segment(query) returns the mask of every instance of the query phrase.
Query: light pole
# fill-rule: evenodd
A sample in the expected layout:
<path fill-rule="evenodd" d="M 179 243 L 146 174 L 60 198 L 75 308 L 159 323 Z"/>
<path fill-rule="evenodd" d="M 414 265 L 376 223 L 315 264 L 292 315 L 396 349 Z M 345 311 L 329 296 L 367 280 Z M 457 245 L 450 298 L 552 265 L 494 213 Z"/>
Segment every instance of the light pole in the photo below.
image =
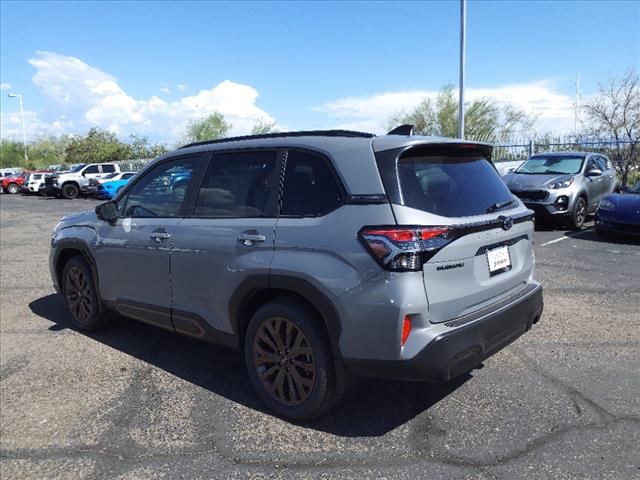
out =
<path fill-rule="evenodd" d="M 19 104 L 21 119 L 23 138 L 24 154 L 25 162 L 28 162 L 26 135 L 24 116 L 22 94 L 16 94 L 10 93 L 7 97 L 14 98 L 19 98 Z"/>
<path fill-rule="evenodd" d="M 460 0 L 460 64 L 459 68 L 460 72 L 459 85 L 459 97 L 458 120 L 458 138 L 464 139 L 464 92 L 465 70 L 465 52 L 466 14 L 466 0 Z"/>

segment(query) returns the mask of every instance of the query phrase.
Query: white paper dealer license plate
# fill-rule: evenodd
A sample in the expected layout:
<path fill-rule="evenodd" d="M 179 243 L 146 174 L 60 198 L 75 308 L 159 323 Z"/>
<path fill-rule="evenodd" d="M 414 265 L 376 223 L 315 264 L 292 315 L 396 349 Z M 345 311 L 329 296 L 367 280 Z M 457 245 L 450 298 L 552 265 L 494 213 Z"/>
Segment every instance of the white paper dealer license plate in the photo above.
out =
<path fill-rule="evenodd" d="M 508 247 L 502 247 L 487 251 L 487 257 L 489 268 L 489 272 L 492 273 L 502 270 L 511 266 L 511 264 Z"/>

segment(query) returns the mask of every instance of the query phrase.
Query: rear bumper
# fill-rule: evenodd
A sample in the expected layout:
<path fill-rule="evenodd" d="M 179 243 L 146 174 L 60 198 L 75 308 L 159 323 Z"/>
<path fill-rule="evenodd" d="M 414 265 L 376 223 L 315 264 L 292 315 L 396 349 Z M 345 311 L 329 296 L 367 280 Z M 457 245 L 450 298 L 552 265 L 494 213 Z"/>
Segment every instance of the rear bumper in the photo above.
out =
<path fill-rule="evenodd" d="M 388 361 L 384 360 L 361 360 L 345 359 L 345 367 L 353 376 L 387 378 L 435 382 L 446 381 L 468 371 L 515 340 L 531 328 L 540 318 L 543 308 L 542 287 L 536 283 L 529 288 L 521 297 L 505 306 L 499 306 L 492 311 L 469 319 L 465 317 L 446 322 L 452 329 L 441 334 L 429 343 L 415 356 L 409 360 Z"/>

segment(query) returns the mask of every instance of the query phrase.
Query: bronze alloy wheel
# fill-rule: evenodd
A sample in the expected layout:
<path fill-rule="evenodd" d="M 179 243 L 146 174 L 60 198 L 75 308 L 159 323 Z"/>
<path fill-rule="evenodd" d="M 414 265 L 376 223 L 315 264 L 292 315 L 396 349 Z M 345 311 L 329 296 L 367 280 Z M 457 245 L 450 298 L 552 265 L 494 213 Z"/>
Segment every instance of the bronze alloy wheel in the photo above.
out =
<path fill-rule="evenodd" d="M 316 368 L 312 348 L 303 332 L 289 319 L 282 317 L 270 317 L 261 324 L 254 338 L 253 345 L 253 361 L 259 380 L 264 388 L 274 399 L 283 404 L 291 406 L 301 404 L 312 394 L 316 381 Z"/>
<path fill-rule="evenodd" d="M 74 266 L 68 272 L 65 281 L 65 291 L 69 307 L 76 320 L 80 323 L 85 323 L 89 318 L 92 312 L 92 306 L 93 304 L 90 284 L 84 272 L 78 267 Z"/>

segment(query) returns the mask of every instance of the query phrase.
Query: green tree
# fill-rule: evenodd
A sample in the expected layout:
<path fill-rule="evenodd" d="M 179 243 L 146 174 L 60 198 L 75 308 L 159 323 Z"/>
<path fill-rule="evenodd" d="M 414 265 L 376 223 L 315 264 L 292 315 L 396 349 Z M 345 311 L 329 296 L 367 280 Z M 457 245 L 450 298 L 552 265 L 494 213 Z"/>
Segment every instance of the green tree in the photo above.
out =
<path fill-rule="evenodd" d="M 66 159 L 68 163 L 96 163 L 110 161 L 127 160 L 130 152 L 130 146 L 117 139 L 116 135 L 111 132 L 92 127 L 86 136 L 73 138 L 66 149 Z"/>
<path fill-rule="evenodd" d="M 141 159 L 154 158 L 167 152 L 169 148 L 164 144 L 151 144 L 146 136 L 129 135 L 128 152 L 128 159 Z"/>
<path fill-rule="evenodd" d="M 182 137 L 182 143 L 191 143 L 218 139 L 227 137 L 232 125 L 225 121 L 224 117 L 220 112 L 215 112 L 210 115 L 202 119 L 190 121 Z"/>
<path fill-rule="evenodd" d="M 613 140 L 614 162 L 615 167 L 620 177 L 622 185 L 627 185 L 630 173 L 636 165 L 640 165 L 640 76 L 634 69 L 630 69 L 620 78 L 611 78 L 607 84 L 600 84 L 598 95 L 585 103 L 583 108 L 587 116 L 589 134 L 608 140 Z"/>
<path fill-rule="evenodd" d="M 22 142 L 3 139 L 0 142 L 0 168 L 21 167 L 27 167 L 24 163 L 24 151 Z"/>
<path fill-rule="evenodd" d="M 58 136 L 52 135 L 45 135 L 34 140 L 29 147 L 29 168 L 42 168 L 54 164 L 62 164 L 66 162 L 66 150 L 74 138 L 70 135 L 62 135 Z"/>
<path fill-rule="evenodd" d="M 501 104 L 490 98 L 481 98 L 465 103 L 465 138 L 494 141 L 504 140 L 516 133 L 530 130 L 533 122 L 525 113 L 508 104 Z M 421 135 L 435 135 L 453 138 L 457 137 L 458 102 L 452 85 L 446 85 L 439 93 L 434 102 L 427 98 L 422 101 L 409 113 L 403 112 L 396 113 L 389 120 L 387 128 L 391 129 L 401 124 L 414 124 L 414 133 Z"/>
<path fill-rule="evenodd" d="M 276 131 L 276 123 L 262 118 L 256 121 L 253 126 L 251 131 L 251 135 L 255 135 L 266 134 Z"/>

